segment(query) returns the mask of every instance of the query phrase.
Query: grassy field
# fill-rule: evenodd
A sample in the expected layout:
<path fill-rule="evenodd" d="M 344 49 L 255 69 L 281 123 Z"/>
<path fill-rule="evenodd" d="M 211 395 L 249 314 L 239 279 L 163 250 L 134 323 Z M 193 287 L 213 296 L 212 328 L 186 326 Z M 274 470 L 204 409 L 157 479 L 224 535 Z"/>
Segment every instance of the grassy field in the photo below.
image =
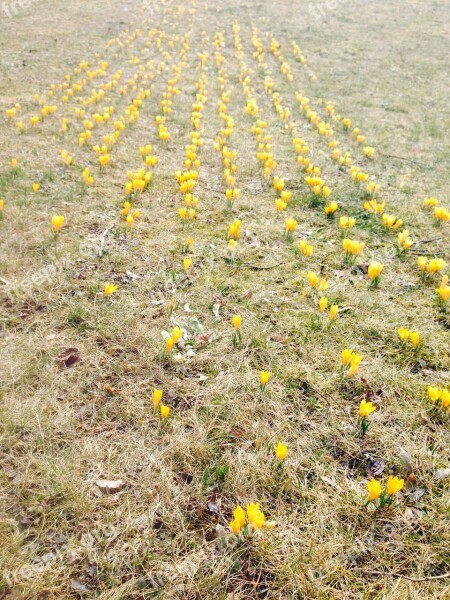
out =
<path fill-rule="evenodd" d="M 203 599 L 417 599 L 450 597 L 450 305 L 448 280 L 450 252 L 448 181 L 450 116 L 447 85 L 450 6 L 433 0 L 359 1 L 245 3 L 166 0 L 141 3 L 38 0 L 21 4 L 7 0 L 0 5 L 0 519 L 0 598 Z M 235 507 L 258 503 L 265 517 L 247 510 L 247 523 L 232 518 Z M 364 245 L 358 255 L 344 255 L 344 238 Z M 382 495 L 368 503 L 368 482 L 380 482 Z M 390 476 L 404 481 L 396 494 L 385 492 Z M 342 352 L 348 348 L 364 358 L 343 365 Z M 365 401 L 376 410 L 361 420 L 360 405 Z M 376 262 L 384 266 L 379 279 L 369 280 Z M 355 219 L 353 228 L 343 230 L 341 217 Z M 260 371 L 271 373 L 266 386 L 261 384 Z M 191 171 L 184 186 L 180 174 Z"/>

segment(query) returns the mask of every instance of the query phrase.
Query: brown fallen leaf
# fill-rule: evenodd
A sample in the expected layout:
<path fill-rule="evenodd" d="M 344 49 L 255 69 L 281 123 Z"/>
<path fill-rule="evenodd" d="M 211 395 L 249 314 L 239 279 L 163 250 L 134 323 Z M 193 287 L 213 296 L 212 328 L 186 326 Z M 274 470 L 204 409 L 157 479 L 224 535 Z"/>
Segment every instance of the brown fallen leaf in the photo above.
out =
<path fill-rule="evenodd" d="M 112 494 L 116 493 L 122 490 L 126 486 L 126 482 L 121 479 L 117 480 L 99 480 L 95 482 L 97 486 L 103 493 Z"/>
<path fill-rule="evenodd" d="M 77 348 L 69 348 L 57 355 L 57 360 L 63 363 L 68 369 L 81 361 L 81 359 L 78 353 L 79 352 Z"/>

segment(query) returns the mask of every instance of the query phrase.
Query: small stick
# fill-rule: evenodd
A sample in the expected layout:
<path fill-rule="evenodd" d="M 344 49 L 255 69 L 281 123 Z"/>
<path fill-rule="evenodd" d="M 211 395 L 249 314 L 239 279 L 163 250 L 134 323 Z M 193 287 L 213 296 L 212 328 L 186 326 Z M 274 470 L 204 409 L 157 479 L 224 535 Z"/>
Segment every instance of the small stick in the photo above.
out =
<path fill-rule="evenodd" d="M 0 277 L 0 281 L 6 285 L 11 285 L 11 282 L 7 280 L 2 277 Z"/>
<path fill-rule="evenodd" d="M 450 578 L 450 572 L 440 575 L 421 578 L 417 578 L 408 576 L 398 573 L 385 572 L 373 571 L 369 571 L 367 572 L 363 572 L 363 575 L 371 575 L 388 576 L 392 577 L 401 578 L 414 582 L 422 582 L 435 580 L 439 580 L 447 578 Z"/>
<path fill-rule="evenodd" d="M 107 235 L 114 226 L 114 223 L 110 225 L 109 226 L 102 234 L 100 246 L 98 252 L 98 257 L 101 258 L 103 253 L 104 243 L 105 245 L 105 240 Z"/>
<path fill-rule="evenodd" d="M 275 268 L 281 266 L 283 263 L 274 264 L 274 265 L 263 266 L 255 265 L 248 263 L 243 263 L 239 266 L 247 268 L 250 268 L 254 270 L 266 270 Z"/>

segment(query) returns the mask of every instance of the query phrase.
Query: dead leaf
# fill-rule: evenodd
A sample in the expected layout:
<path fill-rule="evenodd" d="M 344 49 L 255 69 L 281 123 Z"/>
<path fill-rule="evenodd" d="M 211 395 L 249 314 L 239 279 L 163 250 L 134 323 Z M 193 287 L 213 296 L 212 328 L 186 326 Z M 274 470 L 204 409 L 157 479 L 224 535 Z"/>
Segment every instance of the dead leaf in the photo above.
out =
<path fill-rule="evenodd" d="M 175 389 L 171 387 L 165 395 L 166 402 L 173 403 L 176 401 L 177 397 L 177 393 Z"/>
<path fill-rule="evenodd" d="M 434 475 L 434 479 L 439 480 L 446 478 L 450 476 L 450 468 L 440 468 L 442 469 L 437 469 Z"/>
<path fill-rule="evenodd" d="M 216 302 L 213 306 L 213 313 L 216 318 L 220 318 L 219 312 L 220 310 L 221 304 L 217 303 Z"/>
<path fill-rule="evenodd" d="M 140 276 L 135 274 L 128 270 L 126 272 L 127 277 L 131 278 L 132 279 L 136 280 L 140 279 Z"/>
<path fill-rule="evenodd" d="M 365 264 L 363 265 L 358 265 L 354 267 L 353 268 L 351 272 L 353 274 L 358 274 L 367 275 L 368 273 L 368 269 L 369 265 Z"/>
<path fill-rule="evenodd" d="M 209 342 L 212 334 L 210 333 L 206 333 L 208 334 L 203 334 L 199 336 L 198 335 L 197 341 L 200 346 Z"/>
<path fill-rule="evenodd" d="M 81 359 L 78 353 L 79 352 L 77 348 L 69 348 L 61 352 L 57 357 L 57 361 L 63 362 L 66 367 L 69 368 L 81 361 Z"/>
<path fill-rule="evenodd" d="M 408 473 L 412 473 L 413 471 L 412 463 L 410 455 L 403 449 L 402 449 L 399 454 L 399 459 L 405 469 L 407 469 Z"/>
<path fill-rule="evenodd" d="M 207 502 L 207 507 L 209 512 L 213 514 L 219 514 L 219 509 L 216 503 L 211 500 Z"/>
<path fill-rule="evenodd" d="M 426 489 L 424 488 L 418 488 L 418 489 L 411 493 L 408 497 L 409 500 L 412 501 L 416 501 L 420 500 L 425 493 L 426 493 Z"/>
<path fill-rule="evenodd" d="M 71 588 L 75 591 L 82 593 L 86 593 L 87 592 L 87 588 L 85 584 L 82 583 L 78 580 L 71 580 Z"/>
<path fill-rule="evenodd" d="M 368 462 L 367 469 L 367 471 L 368 477 L 373 478 L 379 476 L 383 473 L 385 465 L 385 463 L 383 459 L 381 459 L 377 458 Z"/>
<path fill-rule="evenodd" d="M 104 493 L 113 494 L 118 492 L 122 490 L 126 486 L 126 482 L 121 479 L 117 480 L 98 480 L 96 483 L 97 487 Z"/>

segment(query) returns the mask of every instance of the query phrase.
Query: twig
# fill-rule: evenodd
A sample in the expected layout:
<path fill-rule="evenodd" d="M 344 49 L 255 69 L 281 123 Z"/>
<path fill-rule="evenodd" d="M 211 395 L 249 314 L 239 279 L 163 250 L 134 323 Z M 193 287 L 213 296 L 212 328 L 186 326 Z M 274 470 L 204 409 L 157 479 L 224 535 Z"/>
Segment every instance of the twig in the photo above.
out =
<path fill-rule="evenodd" d="M 369 575 L 388 576 L 392 577 L 401 578 L 414 582 L 421 582 L 435 580 L 439 580 L 447 578 L 450 578 L 450 572 L 441 575 L 419 578 L 412 577 L 408 576 L 398 573 L 385 572 L 373 571 L 366 571 L 361 574 L 365 575 Z"/>
<path fill-rule="evenodd" d="M 114 222 L 113 224 L 109 225 L 107 229 L 103 232 L 101 239 L 100 246 L 98 252 L 98 257 L 100 258 L 102 257 L 105 241 L 107 235 L 111 230 L 114 226 Z"/>
<path fill-rule="evenodd" d="M 278 263 L 273 265 L 263 266 L 254 265 L 249 263 L 243 263 L 239 266 L 247 268 L 250 268 L 254 270 L 266 270 L 275 268 L 280 266 L 284 263 Z"/>
<path fill-rule="evenodd" d="M 421 167 L 422 168 L 426 168 L 422 164 L 418 162 L 408 158 L 395 155 L 380 153 L 381 155 L 388 158 L 392 158 L 400 160 L 403 160 L 410 163 L 415 164 Z"/>
<path fill-rule="evenodd" d="M 410 251 L 409 254 L 416 256 L 419 256 L 424 254 L 425 252 L 426 254 L 426 250 L 420 251 L 422 250 L 418 249 L 414 251 Z M 442 251 L 440 252 L 433 252 L 433 256 L 444 256 L 445 254 L 446 253 Z"/>
<path fill-rule="evenodd" d="M 6 285 L 11 285 L 11 282 L 7 280 L 2 277 L 0 277 L 0 281 Z"/>

